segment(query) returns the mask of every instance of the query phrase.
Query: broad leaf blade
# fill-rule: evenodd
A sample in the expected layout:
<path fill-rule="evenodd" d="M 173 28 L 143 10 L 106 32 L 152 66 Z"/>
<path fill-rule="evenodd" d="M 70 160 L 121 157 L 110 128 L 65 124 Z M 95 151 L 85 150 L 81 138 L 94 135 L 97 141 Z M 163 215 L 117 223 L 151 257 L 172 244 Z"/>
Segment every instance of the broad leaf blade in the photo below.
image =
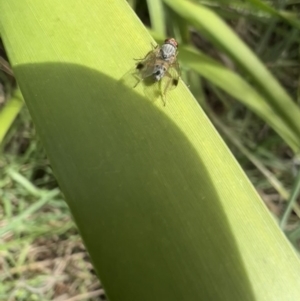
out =
<path fill-rule="evenodd" d="M 25 1 L 0 1 L 0 20 L 1 32 L 20 87 L 58 179 L 94 263 L 111 301 L 196 300 L 285 300 L 288 292 L 290 300 L 298 300 L 300 293 L 297 285 L 300 271 L 298 259 L 274 222 L 242 171 L 182 81 L 170 94 L 166 108 L 159 102 L 152 104 L 138 91 L 121 86 L 118 81 L 134 64 L 132 59 L 142 57 L 149 51 L 151 38 L 125 1 L 90 1 L 89 4 L 65 0 Z"/>

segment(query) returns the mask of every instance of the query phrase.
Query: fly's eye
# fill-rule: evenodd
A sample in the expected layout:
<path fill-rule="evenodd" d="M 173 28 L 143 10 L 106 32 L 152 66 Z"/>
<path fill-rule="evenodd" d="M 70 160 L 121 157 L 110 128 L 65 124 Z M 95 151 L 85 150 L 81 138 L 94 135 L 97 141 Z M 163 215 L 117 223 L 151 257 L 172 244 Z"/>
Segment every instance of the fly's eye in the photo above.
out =
<path fill-rule="evenodd" d="M 178 44 L 176 40 L 174 39 L 172 39 L 172 44 L 176 47 L 178 47 Z"/>
<path fill-rule="evenodd" d="M 137 70 L 141 70 L 144 66 L 144 64 L 142 63 L 138 63 L 136 67 Z"/>

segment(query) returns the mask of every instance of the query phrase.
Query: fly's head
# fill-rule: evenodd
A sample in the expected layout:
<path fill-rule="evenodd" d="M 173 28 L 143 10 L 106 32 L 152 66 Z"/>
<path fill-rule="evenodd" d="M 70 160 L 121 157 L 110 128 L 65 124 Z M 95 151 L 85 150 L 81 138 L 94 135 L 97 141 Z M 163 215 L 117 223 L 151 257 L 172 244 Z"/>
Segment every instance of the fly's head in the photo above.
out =
<path fill-rule="evenodd" d="M 178 46 L 178 42 L 173 38 L 167 38 L 164 42 L 165 44 L 169 44 L 172 45 L 177 51 Z"/>

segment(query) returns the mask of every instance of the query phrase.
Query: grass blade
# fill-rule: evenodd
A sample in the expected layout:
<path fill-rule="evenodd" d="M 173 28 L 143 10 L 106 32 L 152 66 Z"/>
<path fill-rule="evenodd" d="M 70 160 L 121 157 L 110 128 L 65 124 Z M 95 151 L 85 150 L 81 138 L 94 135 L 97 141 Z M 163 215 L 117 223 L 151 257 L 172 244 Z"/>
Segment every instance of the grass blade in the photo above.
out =
<path fill-rule="evenodd" d="M 273 110 L 288 124 L 292 133 L 290 135 L 298 138 L 293 142 L 296 147 L 292 147 L 296 153 L 299 149 L 300 126 L 299 122 L 300 118 L 300 110 L 287 94 L 277 81 L 264 66 L 255 55 L 238 37 L 227 25 L 227 24 L 214 13 L 207 8 L 187 1 L 171 0 L 164 0 L 165 3 L 203 33 L 213 42 L 222 49 L 238 64 L 250 75 L 254 83 L 258 88 L 260 93 L 265 96 L 269 106 L 272 106 Z"/>

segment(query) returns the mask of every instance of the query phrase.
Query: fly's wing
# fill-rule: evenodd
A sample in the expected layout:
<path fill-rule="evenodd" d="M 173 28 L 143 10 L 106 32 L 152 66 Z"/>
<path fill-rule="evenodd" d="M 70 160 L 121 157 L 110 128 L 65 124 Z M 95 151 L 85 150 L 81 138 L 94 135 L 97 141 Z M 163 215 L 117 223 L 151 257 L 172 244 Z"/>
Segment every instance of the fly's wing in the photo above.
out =
<path fill-rule="evenodd" d="M 130 88 L 132 88 L 136 87 L 141 80 L 142 80 L 141 75 L 136 69 L 137 68 L 132 68 L 126 73 L 125 73 L 119 81 L 120 81 L 120 83 Z"/>
<path fill-rule="evenodd" d="M 153 74 L 155 64 L 159 55 L 160 48 L 158 46 L 148 53 L 144 59 L 137 60 L 136 67 L 128 72 L 121 78 L 121 82 L 127 86 L 133 87 L 133 88 L 137 86 L 141 81 L 144 89 L 144 93 L 147 98 L 152 101 L 156 100 L 157 98 L 161 96 L 160 82 L 155 81 Z"/>
<path fill-rule="evenodd" d="M 125 74 L 121 79 L 121 83 L 132 88 L 134 88 L 142 81 L 150 77 L 153 73 L 154 66 L 156 58 L 156 51 L 150 51 L 143 60 L 139 60 L 136 64 L 135 68 L 132 69 Z"/>
<path fill-rule="evenodd" d="M 161 81 L 161 91 L 164 96 L 165 96 L 168 91 L 171 90 L 175 89 L 178 86 L 179 82 L 180 74 L 180 70 L 179 65 L 177 61 L 175 61 L 165 74 Z"/>

